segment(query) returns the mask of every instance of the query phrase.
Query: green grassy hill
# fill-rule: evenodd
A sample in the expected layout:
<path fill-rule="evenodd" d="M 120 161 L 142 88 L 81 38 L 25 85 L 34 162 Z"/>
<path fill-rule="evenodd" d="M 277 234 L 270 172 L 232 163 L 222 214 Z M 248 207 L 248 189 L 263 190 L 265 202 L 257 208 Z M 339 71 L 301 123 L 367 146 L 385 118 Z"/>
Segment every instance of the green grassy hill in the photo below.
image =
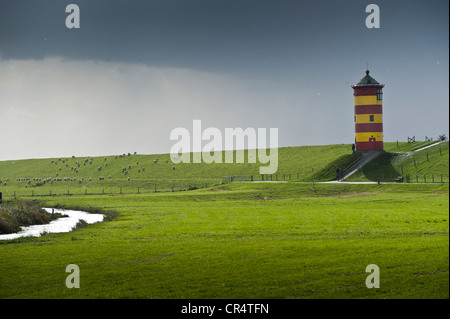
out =
<path fill-rule="evenodd" d="M 151 191 L 167 191 L 194 188 L 214 185 L 222 182 L 226 176 L 236 176 L 236 180 L 243 178 L 250 179 L 252 175 L 255 180 L 261 180 L 259 168 L 268 164 L 248 163 L 247 154 L 245 150 L 245 163 L 210 163 L 184 163 L 174 164 L 170 159 L 170 154 L 144 155 L 120 155 L 116 156 L 34 159 L 6 161 L 0 162 L 0 190 L 5 196 L 17 193 L 49 194 L 84 193 L 106 193 L 128 191 L 136 192 L 138 187 L 140 192 Z M 338 165 L 344 165 L 353 159 L 350 145 L 326 145 L 319 146 L 284 147 L 278 149 L 278 170 L 271 180 L 290 180 L 311 181 L 313 176 L 319 176 L 323 179 L 332 179 L 336 168 L 330 168 L 330 163 L 337 161 Z"/>
<path fill-rule="evenodd" d="M 365 181 L 369 180 L 374 181 L 379 177 L 381 181 L 393 181 L 399 176 L 403 176 L 405 181 L 408 174 L 410 182 L 449 182 L 449 142 L 439 144 L 420 151 L 413 151 L 424 146 L 423 142 L 417 142 L 415 143 L 408 143 L 402 144 L 397 147 L 395 143 L 388 144 L 386 148 L 387 152 L 379 157 L 375 160 L 364 167 L 348 179 L 350 181 Z"/>
<path fill-rule="evenodd" d="M 1 191 L 8 201 L 14 191 L 23 199 L 36 199 L 30 194 L 63 194 L 70 188 L 71 196 L 42 196 L 37 199 L 44 207 L 62 207 L 70 209 L 116 211 L 119 215 L 112 221 L 96 224 L 67 233 L 46 234 L 41 237 L 0 241 L 0 298 L 192 298 L 294 299 L 319 298 L 441 298 L 449 298 L 449 231 L 449 184 L 369 184 L 321 183 L 312 188 L 310 183 L 232 183 L 185 192 L 152 192 L 155 183 L 169 191 L 171 183 L 196 183 L 221 182 L 223 176 L 258 175 L 259 164 L 171 164 L 168 155 L 126 155 L 92 158 L 44 159 L 0 162 Z M 336 167 L 344 167 L 356 159 L 349 145 L 329 145 L 279 148 L 279 173 L 270 177 L 281 179 L 290 173 L 292 180 L 333 179 Z M 391 166 L 393 171 L 415 169 L 421 171 L 448 172 L 448 142 L 422 151 L 412 152 L 418 145 L 386 143 L 387 153 L 360 175 L 365 180 Z M 81 269 L 81 289 L 67 289 L 65 266 L 76 263 Z M 368 264 L 377 264 L 381 270 L 381 288 L 368 290 L 364 282 L 368 275 L 365 271 Z M 38 187 L 35 178 L 55 177 L 56 172 L 59 177 L 76 177 L 75 181 L 48 182 Z M 118 192 L 117 187 L 123 187 L 124 196 L 100 195 L 83 196 L 83 192 Z M 137 186 L 146 194 L 136 194 Z M 121 171 L 127 166 L 128 176 Z M 30 178 L 30 183 L 17 179 Z"/>
<path fill-rule="evenodd" d="M 5 198 L 11 197 L 65 194 L 111 194 L 164 191 L 174 191 L 192 189 L 219 184 L 225 181 L 230 181 L 232 175 L 234 181 L 248 180 L 295 181 L 323 181 L 335 179 L 337 168 L 345 169 L 358 159 L 359 155 L 351 153 L 351 146 L 347 144 L 334 145 L 285 147 L 278 149 L 278 172 L 270 176 L 260 176 L 259 168 L 268 164 L 248 163 L 248 151 L 244 153 L 245 163 L 184 163 L 174 164 L 170 159 L 170 154 L 143 155 L 123 154 L 115 156 L 35 159 L 4 161 L 0 161 L 0 190 Z M 419 152 L 412 151 L 431 142 L 416 142 L 414 143 L 384 143 L 387 153 L 352 176 L 350 180 L 375 180 L 379 177 L 384 181 L 393 180 L 400 175 L 410 174 L 411 182 L 427 180 L 431 182 L 434 175 L 436 183 L 440 181 L 442 174 L 443 181 L 448 182 L 448 142 Z"/>

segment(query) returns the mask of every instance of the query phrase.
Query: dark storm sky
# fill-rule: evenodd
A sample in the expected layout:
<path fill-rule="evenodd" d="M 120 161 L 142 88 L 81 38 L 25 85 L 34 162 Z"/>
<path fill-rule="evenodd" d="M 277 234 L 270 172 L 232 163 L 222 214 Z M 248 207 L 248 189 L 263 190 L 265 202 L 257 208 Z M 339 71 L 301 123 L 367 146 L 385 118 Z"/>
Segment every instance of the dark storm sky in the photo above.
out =
<path fill-rule="evenodd" d="M 407 136 L 434 136 L 448 132 L 448 58 L 449 36 L 448 1 L 359 1 L 355 0 L 289 1 L 208 1 L 204 0 L 144 1 L 14 1 L 0 0 L 0 119 L 12 130 L 17 129 L 16 122 L 27 123 L 0 154 L 0 159 L 56 156 L 121 153 L 136 150 L 141 153 L 167 152 L 171 145 L 169 134 L 174 127 L 191 127 L 193 119 L 201 119 L 206 126 L 225 127 L 279 127 L 280 146 L 315 144 L 351 143 L 353 139 L 353 99 L 351 85 L 363 77 L 367 62 L 373 78 L 385 84 L 384 117 L 386 141 L 405 140 Z M 59 148 L 47 142 L 52 130 L 36 125 L 44 122 L 61 123 L 71 142 L 66 144 L 63 137 L 55 137 Z M 365 25 L 366 5 L 374 3 L 380 7 L 381 29 L 368 29 Z M 67 29 L 65 7 L 74 2 L 80 7 L 80 29 Z M 33 134 L 28 146 L 20 150 L 16 145 Z"/>

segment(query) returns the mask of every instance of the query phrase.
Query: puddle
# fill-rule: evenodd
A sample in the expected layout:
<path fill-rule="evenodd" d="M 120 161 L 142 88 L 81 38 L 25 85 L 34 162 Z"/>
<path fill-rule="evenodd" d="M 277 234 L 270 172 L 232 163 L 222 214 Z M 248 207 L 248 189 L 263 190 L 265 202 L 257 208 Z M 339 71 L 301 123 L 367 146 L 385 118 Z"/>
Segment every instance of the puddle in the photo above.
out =
<path fill-rule="evenodd" d="M 20 232 L 9 234 L 4 234 L 0 235 L 0 240 L 6 240 L 15 239 L 21 237 L 30 236 L 39 237 L 43 233 L 55 233 L 70 232 L 75 226 L 79 220 L 84 220 L 86 223 L 91 224 L 103 221 L 104 215 L 102 214 L 91 214 L 86 212 L 80 211 L 68 210 L 54 209 L 54 213 L 60 213 L 69 217 L 63 217 L 52 221 L 48 224 L 43 225 L 39 225 L 23 226 Z M 47 212 L 51 213 L 53 208 L 44 208 Z"/>

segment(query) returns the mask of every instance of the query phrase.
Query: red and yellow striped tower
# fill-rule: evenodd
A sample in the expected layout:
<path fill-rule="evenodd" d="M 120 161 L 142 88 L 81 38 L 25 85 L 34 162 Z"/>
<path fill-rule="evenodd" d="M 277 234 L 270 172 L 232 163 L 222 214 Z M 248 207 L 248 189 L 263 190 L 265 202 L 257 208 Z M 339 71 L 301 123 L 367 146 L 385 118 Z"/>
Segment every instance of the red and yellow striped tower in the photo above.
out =
<path fill-rule="evenodd" d="M 355 123 L 355 151 L 366 151 L 383 150 L 383 132 L 382 109 L 382 89 L 385 85 L 378 82 L 369 75 L 369 70 L 366 71 L 366 76 L 359 81 L 356 85 L 352 85 L 354 92 L 355 115 L 354 119 Z"/>

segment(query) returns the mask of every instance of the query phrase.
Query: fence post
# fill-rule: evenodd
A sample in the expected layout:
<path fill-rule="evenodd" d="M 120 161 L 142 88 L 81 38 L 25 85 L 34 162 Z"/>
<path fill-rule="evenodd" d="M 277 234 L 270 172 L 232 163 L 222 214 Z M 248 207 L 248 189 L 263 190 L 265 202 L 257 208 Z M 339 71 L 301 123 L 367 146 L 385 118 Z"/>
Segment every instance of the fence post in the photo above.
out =
<path fill-rule="evenodd" d="M 253 175 L 251 175 L 251 181 L 253 181 Z"/>
<path fill-rule="evenodd" d="M 156 189 L 156 184 L 154 187 L 155 191 L 154 190 L 155 194 L 157 190 Z"/>
<path fill-rule="evenodd" d="M 418 183 L 418 175 L 416 175 L 416 183 Z"/>
<path fill-rule="evenodd" d="M 120 188 L 120 194 L 122 194 L 122 188 Z"/>
<path fill-rule="evenodd" d="M 87 195 L 87 189 L 85 187 L 85 195 Z"/>
<path fill-rule="evenodd" d="M 434 174 L 432 174 L 432 181 L 434 184 Z"/>
<path fill-rule="evenodd" d="M 441 184 L 443 181 L 443 174 L 441 174 Z"/>
<path fill-rule="evenodd" d="M 424 174 L 424 183 L 426 183 L 426 174 Z"/>

